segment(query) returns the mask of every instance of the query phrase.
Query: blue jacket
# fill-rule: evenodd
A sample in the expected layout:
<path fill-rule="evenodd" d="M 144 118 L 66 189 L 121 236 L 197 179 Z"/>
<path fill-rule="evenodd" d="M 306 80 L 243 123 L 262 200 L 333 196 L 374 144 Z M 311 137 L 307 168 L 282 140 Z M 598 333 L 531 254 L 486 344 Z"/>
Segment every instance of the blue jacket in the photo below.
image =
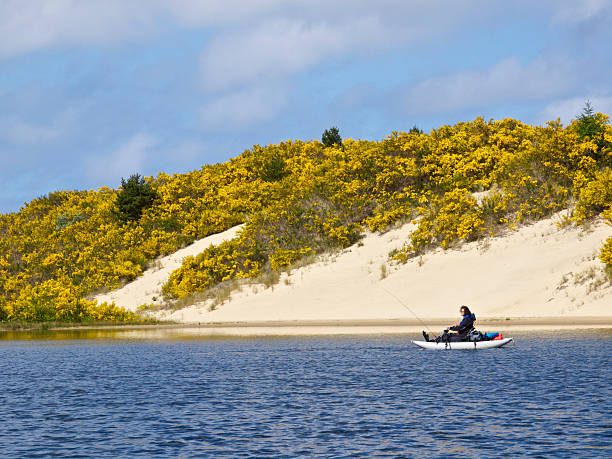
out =
<path fill-rule="evenodd" d="M 451 327 L 450 326 L 450 330 L 456 331 L 460 334 L 467 334 L 470 330 L 474 328 L 474 323 L 476 319 L 475 315 L 473 314 L 465 315 L 459 325 Z"/>

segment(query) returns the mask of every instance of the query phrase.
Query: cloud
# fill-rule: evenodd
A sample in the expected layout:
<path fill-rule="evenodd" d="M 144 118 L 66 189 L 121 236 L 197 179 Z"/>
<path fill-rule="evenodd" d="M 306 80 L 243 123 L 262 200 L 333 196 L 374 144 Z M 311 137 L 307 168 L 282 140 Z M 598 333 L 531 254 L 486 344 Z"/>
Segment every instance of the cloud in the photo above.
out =
<path fill-rule="evenodd" d="M 202 163 L 206 162 L 205 153 L 210 150 L 208 145 L 195 138 L 180 139 L 176 142 L 165 142 L 158 137 L 145 132 L 139 132 L 128 138 L 112 151 L 82 158 L 81 163 L 75 168 L 83 170 L 88 182 L 103 185 L 111 186 L 119 181 L 121 177 L 125 178 L 135 173 L 145 176 L 154 175 L 162 171 L 169 173 L 180 170 L 190 170 L 201 167 Z"/>
<path fill-rule="evenodd" d="M 11 57 L 44 48 L 67 44 L 76 45 L 96 43 L 101 44 L 114 43 L 126 38 L 138 36 L 157 27 L 156 9 L 144 8 L 135 2 L 127 2 L 119 0 L 91 0 L 84 2 L 73 0 L 30 0 L 26 2 L 19 0 L 5 0 L 0 5 L 0 58 Z"/>
<path fill-rule="evenodd" d="M 148 38 L 172 27 L 187 28 L 208 28 L 213 31 L 214 44 L 210 51 L 211 58 L 220 59 L 216 52 L 247 45 L 250 38 L 268 43 L 261 28 L 272 27 L 270 33 L 285 32 L 289 43 L 299 47 L 298 52 L 308 56 L 310 45 L 306 40 L 310 37 L 316 40 L 331 37 L 332 52 L 335 39 L 352 49 L 375 42 L 378 34 L 383 33 L 387 46 L 403 36 L 415 40 L 436 36 L 446 36 L 463 25 L 499 17 L 501 10 L 507 15 L 525 8 L 519 4 L 493 7 L 486 0 L 465 0 L 459 3 L 436 0 L 380 0 L 374 8 L 370 0 L 337 0 L 333 2 L 318 0 L 149 0 L 145 3 L 121 0 L 3 0 L 0 4 L 0 58 L 7 58 L 49 47 L 117 44 L 135 38 Z M 559 23 L 594 18 L 610 4 L 604 0 L 585 0 L 577 4 L 575 1 L 540 2 Z M 370 29 L 360 26 L 377 22 L 377 28 Z M 287 49 L 287 44 L 278 41 L 275 45 Z M 355 44 L 344 42 L 347 38 Z M 251 27 L 260 23 L 263 27 Z"/>
<path fill-rule="evenodd" d="M 285 92 L 282 88 L 267 88 L 259 87 L 235 92 L 215 100 L 201 109 L 201 119 L 204 126 L 211 129 L 231 130 L 237 127 L 247 127 L 270 119 L 277 115 L 287 104 Z"/>
<path fill-rule="evenodd" d="M 208 0 L 204 2 L 200 0 L 174 0 L 170 2 L 158 2 L 161 9 L 165 9 L 183 25 L 195 27 L 208 26 L 220 26 L 252 21 L 263 15 L 267 14 L 278 9 L 296 2 L 295 0 Z"/>
<path fill-rule="evenodd" d="M 559 10 L 553 15 L 553 23 L 558 23 L 562 24 L 567 23 L 578 23 L 588 21 L 596 17 L 606 10 L 610 10 L 610 4 L 609 0 L 574 0 L 567 5 L 561 5 Z"/>
<path fill-rule="evenodd" d="M 59 139 L 64 133 L 64 128 L 58 125 L 51 125 L 51 126 L 29 123 L 23 121 L 14 117 L 0 117 L 0 141 L 8 142 L 13 145 L 22 146 L 29 146 L 44 145 Z"/>
<path fill-rule="evenodd" d="M 441 1 L 417 1 L 413 2 L 389 1 L 381 2 L 379 8 L 372 8 L 371 2 L 358 0 L 329 2 L 313 0 L 280 3 L 260 21 L 242 24 L 238 27 L 227 27 L 217 31 L 199 56 L 203 87 L 210 91 L 249 86 L 264 79 L 281 79 L 334 59 L 350 59 L 363 54 L 369 55 L 406 46 L 415 46 L 432 38 L 449 35 L 467 22 L 477 21 L 487 14 L 473 7 L 482 2 L 469 1 L 462 5 L 444 4 L 444 9 L 440 10 Z"/>
<path fill-rule="evenodd" d="M 158 156 L 170 159 L 170 162 L 187 163 L 191 163 L 199 157 L 208 149 L 206 145 L 201 142 L 191 139 L 186 140 L 182 140 L 176 145 L 170 147 L 166 147 L 157 151 Z M 175 164 L 175 168 L 181 164 Z"/>
<path fill-rule="evenodd" d="M 576 82 L 572 67 L 561 59 L 549 58 L 539 58 L 524 66 L 517 57 L 509 57 L 487 69 L 466 71 L 451 75 L 427 79 L 415 85 L 407 91 L 403 101 L 405 110 L 410 113 L 449 113 L 493 103 L 515 102 L 520 103 L 542 100 L 566 93 Z"/>
<path fill-rule="evenodd" d="M 134 173 L 139 173 L 144 174 L 143 170 L 147 168 L 147 162 L 154 153 L 153 150 L 160 142 L 154 137 L 145 133 L 139 133 L 134 135 L 112 152 L 110 154 L 87 158 L 85 160 L 86 173 L 93 180 L 97 182 L 111 183 L 117 181 L 122 177 L 126 177 Z"/>
<path fill-rule="evenodd" d="M 146 37 L 154 34 L 174 23 L 186 27 L 216 27 L 254 20 L 259 16 L 270 11 L 291 3 L 287 0 L 210 0 L 204 2 L 197 0 L 149 0 L 145 3 L 120 0 L 89 0 L 85 1 L 71 0 L 3 0 L 0 4 L 0 58 L 8 58 L 41 49 L 64 45 L 79 46 L 91 44 L 103 45 L 117 43 L 137 37 Z"/>
<path fill-rule="evenodd" d="M 247 84 L 264 79 L 268 80 L 290 75 L 305 69 L 326 59 L 349 51 L 362 50 L 376 45 L 385 34 L 383 25 L 377 17 L 365 17 L 349 23 L 334 25 L 322 22 L 310 23 L 300 20 L 280 19 L 264 23 L 253 29 L 249 29 L 233 35 L 223 35 L 214 39 L 201 55 L 201 67 L 205 88 L 214 90 Z"/>
<path fill-rule="evenodd" d="M 585 96 L 581 97 L 575 97 L 553 101 L 547 104 L 536 116 L 536 120 L 541 123 L 559 118 L 565 124 L 567 124 L 577 117 L 582 111 L 587 100 L 589 100 L 595 111 L 607 114 L 612 114 L 612 96 Z"/>

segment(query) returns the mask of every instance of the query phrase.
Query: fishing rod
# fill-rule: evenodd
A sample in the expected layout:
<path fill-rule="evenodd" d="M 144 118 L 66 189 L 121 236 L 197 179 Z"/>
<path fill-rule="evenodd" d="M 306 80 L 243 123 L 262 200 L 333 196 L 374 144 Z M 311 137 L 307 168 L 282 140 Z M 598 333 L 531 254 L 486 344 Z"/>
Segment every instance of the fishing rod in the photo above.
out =
<path fill-rule="evenodd" d="M 376 285 L 385 292 L 392 297 L 401 305 L 409 311 L 424 327 L 428 332 L 433 334 L 433 331 L 429 328 L 425 322 L 420 319 L 414 311 L 397 296 L 393 293 L 381 285 L 379 284 L 374 284 Z"/>

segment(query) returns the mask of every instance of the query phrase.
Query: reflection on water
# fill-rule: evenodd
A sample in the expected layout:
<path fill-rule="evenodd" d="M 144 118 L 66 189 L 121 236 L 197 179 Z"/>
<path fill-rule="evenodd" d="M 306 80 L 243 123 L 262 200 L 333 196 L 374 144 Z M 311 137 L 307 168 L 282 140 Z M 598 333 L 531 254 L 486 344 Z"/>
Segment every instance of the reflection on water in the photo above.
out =
<path fill-rule="evenodd" d="M 332 335 L 388 334 L 390 333 L 403 334 L 414 331 L 414 327 L 401 327 L 375 326 L 371 327 L 357 326 L 345 326 L 341 327 L 327 326 L 307 326 L 285 327 L 258 326 L 236 327 L 215 326 L 217 327 L 166 327 L 144 328 L 113 328 L 83 329 L 75 328 L 67 330 L 6 331 L 0 331 L 0 341 L 27 340 L 44 340 L 53 341 L 76 340 L 174 340 L 197 339 L 220 339 L 232 337 L 270 337 L 293 336 Z"/>
<path fill-rule="evenodd" d="M 421 339 L 419 327 L 409 326 L 306 326 L 289 327 L 255 326 L 242 327 L 220 326 L 191 326 L 183 327 L 179 326 L 137 327 L 105 327 L 93 329 L 87 328 L 79 328 L 48 330 L 34 330 L 0 331 L 0 341 L 37 340 L 49 341 L 80 340 L 177 340 L 200 339 L 222 339 L 232 337 L 265 337 L 330 335 L 386 335 L 393 334 L 405 336 L 414 339 Z M 612 338 L 612 329 L 590 329 L 592 330 L 562 331 L 523 331 L 505 332 L 506 336 L 519 337 L 532 337 L 536 336 L 541 339 L 556 339 L 560 337 L 569 338 L 573 337 L 580 338 L 586 334 L 593 337 Z"/>
<path fill-rule="evenodd" d="M 336 337 L 231 339 L 194 336 L 194 329 L 105 330 L 17 332 L 18 341 L 4 333 L 0 346 L 0 437 L 4 457 L 54 456 L 123 457 L 179 456 L 280 457 L 313 456 L 422 456 L 487 457 L 491 456 L 608 457 L 612 441 L 611 330 L 571 333 L 517 333 L 517 346 L 485 351 L 424 351 L 408 343 L 415 335 L 380 337 Z"/>
<path fill-rule="evenodd" d="M 75 328 L 67 330 L 48 330 L 0 331 L 0 341 L 27 340 L 51 340 L 55 341 L 74 340 L 173 340 L 190 339 L 198 336 L 214 338 L 221 336 L 225 336 L 222 329 L 176 328 L 161 328 L 111 328 L 83 329 Z"/>

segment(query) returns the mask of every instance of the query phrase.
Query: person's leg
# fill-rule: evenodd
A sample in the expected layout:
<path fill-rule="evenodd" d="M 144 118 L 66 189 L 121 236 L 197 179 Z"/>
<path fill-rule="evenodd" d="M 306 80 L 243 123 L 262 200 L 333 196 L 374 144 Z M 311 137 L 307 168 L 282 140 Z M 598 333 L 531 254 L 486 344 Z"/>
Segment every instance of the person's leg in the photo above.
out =
<path fill-rule="evenodd" d="M 452 342 L 457 342 L 466 341 L 466 336 L 453 333 L 454 334 L 449 334 L 449 341 Z"/>
<path fill-rule="evenodd" d="M 435 342 L 439 343 L 440 342 L 448 342 L 452 336 L 452 334 L 449 334 L 448 331 L 445 330 L 442 334 L 435 339 Z"/>

